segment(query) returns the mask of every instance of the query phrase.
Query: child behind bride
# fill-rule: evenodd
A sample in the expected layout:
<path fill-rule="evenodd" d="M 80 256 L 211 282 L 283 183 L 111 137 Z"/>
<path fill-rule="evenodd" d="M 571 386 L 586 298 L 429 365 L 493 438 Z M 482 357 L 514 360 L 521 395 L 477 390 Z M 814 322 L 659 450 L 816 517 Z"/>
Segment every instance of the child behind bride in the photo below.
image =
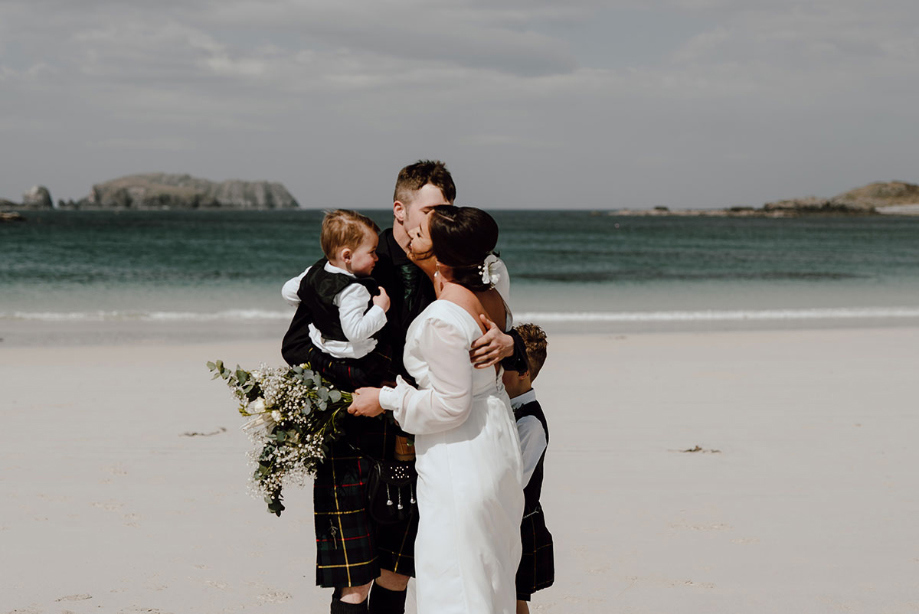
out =
<path fill-rule="evenodd" d="M 545 361 L 547 344 L 545 332 L 538 325 L 528 323 L 515 326 L 526 348 L 527 367 L 525 371 L 504 370 L 503 382 L 510 399 L 516 421 L 522 453 L 525 504 L 521 532 L 523 551 L 516 578 L 517 602 L 517 614 L 527 614 L 529 610 L 527 603 L 533 592 L 549 587 L 554 581 L 554 560 L 552 536 L 546 527 L 544 515 L 539 502 L 543 478 L 543 465 L 548 442 L 548 431 L 547 422 L 532 385 Z"/>

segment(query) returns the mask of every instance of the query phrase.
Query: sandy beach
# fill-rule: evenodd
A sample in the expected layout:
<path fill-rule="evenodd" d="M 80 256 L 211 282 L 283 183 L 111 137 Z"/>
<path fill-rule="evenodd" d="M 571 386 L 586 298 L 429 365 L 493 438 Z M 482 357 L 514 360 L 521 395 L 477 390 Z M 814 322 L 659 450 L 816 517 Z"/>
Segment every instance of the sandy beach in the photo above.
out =
<path fill-rule="evenodd" d="M 549 360 L 535 385 L 552 428 L 542 503 L 556 543 L 556 585 L 534 596 L 532 611 L 558 614 L 633 613 L 916 612 L 919 608 L 919 383 L 919 326 L 880 328 L 603 334 L 550 333 Z M 329 592 L 314 587 L 314 546 L 309 488 L 287 491 L 285 513 L 278 519 L 246 493 L 248 442 L 226 387 L 211 380 L 204 362 L 215 359 L 250 366 L 281 361 L 275 336 L 221 342 L 173 339 L 115 344 L 15 344 L 16 331 L 4 331 L 8 341 L 0 344 L 0 372 L 4 386 L 0 446 L 0 613 L 283 613 L 327 611 Z"/>

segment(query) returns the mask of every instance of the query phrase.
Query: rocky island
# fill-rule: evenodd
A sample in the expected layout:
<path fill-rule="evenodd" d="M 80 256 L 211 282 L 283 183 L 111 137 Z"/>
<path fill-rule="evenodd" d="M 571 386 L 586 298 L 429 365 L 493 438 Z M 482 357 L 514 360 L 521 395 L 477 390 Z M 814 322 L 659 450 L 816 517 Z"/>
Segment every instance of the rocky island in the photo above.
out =
<path fill-rule="evenodd" d="M 27 209 L 31 210 L 50 209 L 54 206 L 48 189 L 42 186 L 34 186 L 22 195 L 22 201 L 19 203 L 0 198 L 0 211 L 14 209 Z"/>
<path fill-rule="evenodd" d="M 94 185 L 89 195 L 78 201 L 59 201 L 59 209 L 97 210 L 122 209 L 141 210 L 188 209 L 241 209 L 258 210 L 299 208 L 299 204 L 282 184 L 263 181 L 228 180 L 219 183 L 182 174 L 151 173 L 132 175 Z"/>
<path fill-rule="evenodd" d="M 822 216 L 867 216 L 884 214 L 905 215 L 919 215 L 919 185 L 898 181 L 877 182 L 851 190 L 830 198 L 809 197 L 777 201 L 764 204 L 761 208 L 747 207 L 732 207 L 724 209 L 694 209 L 672 210 L 666 207 L 656 207 L 650 210 L 618 210 L 609 213 L 611 215 L 648 216 L 699 216 L 722 217 L 785 217 Z"/>
<path fill-rule="evenodd" d="M 53 203 L 49 191 L 44 186 L 35 186 L 23 194 L 21 204 L 4 199 L 0 199 L 0 223 L 9 222 L 24 221 L 26 218 L 17 211 L 22 210 L 29 210 L 52 209 Z"/>
<path fill-rule="evenodd" d="M 57 209 L 74 210 L 156 210 L 179 209 L 240 209 L 251 210 L 294 209 L 299 208 L 299 204 L 282 184 L 265 181 L 228 180 L 218 183 L 184 174 L 151 173 L 132 175 L 93 185 L 89 195 L 79 200 L 59 200 Z M 50 210 L 54 208 L 49 190 L 42 186 L 35 186 L 23 194 L 21 203 L 0 198 L 0 212 L 7 212 L 1 219 L 11 218 L 9 212 L 27 210 Z"/>

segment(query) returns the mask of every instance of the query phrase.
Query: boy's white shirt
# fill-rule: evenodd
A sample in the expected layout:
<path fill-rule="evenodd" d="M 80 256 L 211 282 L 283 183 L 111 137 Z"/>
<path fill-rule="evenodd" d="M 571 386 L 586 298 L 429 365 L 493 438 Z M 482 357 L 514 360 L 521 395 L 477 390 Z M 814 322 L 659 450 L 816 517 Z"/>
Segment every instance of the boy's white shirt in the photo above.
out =
<path fill-rule="evenodd" d="M 361 284 L 350 284 L 334 297 L 332 304 L 338 307 L 340 324 L 348 341 L 341 341 L 323 338 L 321 332 L 311 323 L 309 327 L 311 341 L 319 350 L 336 358 L 361 358 L 370 353 L 377 346 L 377 341 L 371 336 L 386 325 L 386 315 L 382 308 L 374 304 L 365 314 L 366 307 L 371 298 L 370 291 Z M 312 267 L 308 267 L 303 273 L 285 283 L 282 289 L 282 296 L 290 305 L 297 306 L 300 302 L 297 292 L 303 278 Z M 330 273 L 344 274 L 352 278 L 357 278 L 352 273 L 326 262 L 323 269 Z"/>
<path fill-rule="evenodd" d="M 303 279 L 311 267 L 307 267 L 301 274 L 287 281 L 283 286 L 281 292 L 283 298 L 288 304 L 294 307 L 298 307 L 301 302 L 298 295 L 298 290 Z"/>
<path fill-rule="evenodd" d="M 523 481 L 524 487 L 528 484 L 542 455 L 547 448 L 547 436 L 542 424 L 536 416 L 525 416 L 516 422 L 520 441 L 523 465 Z M 511 399 L 511 406 L 515 410 L 527 403 L 536 401 L 536 394 L 534 388 Z"/>

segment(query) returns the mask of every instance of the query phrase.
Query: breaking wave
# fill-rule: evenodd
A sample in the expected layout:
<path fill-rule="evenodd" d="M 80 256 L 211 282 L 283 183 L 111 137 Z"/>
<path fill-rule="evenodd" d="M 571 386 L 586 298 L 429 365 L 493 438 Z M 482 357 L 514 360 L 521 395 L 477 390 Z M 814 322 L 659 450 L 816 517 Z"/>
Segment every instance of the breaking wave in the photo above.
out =
<path fill-rule="evenodd" d="M 867 307 L 863 308 L 824 308 L 802 309 L 744 310 L 650 311 L 622 312 L 533 312 L 514 313 L 515 320 L 552 323 L 579 322 L 701 322 L 809 320 L 823 320 L 911 318 L 919 318 L 919 307 L 889 307 L 877 308 Z M 50 312 L 0 312 L 0 321 L 89 322 L 126 321 L 147 322 L 181 322 L 262 321 L 289 320 L 292 316 L 292 310 L 279 311 L 251 309 L 213 312 L 124 311 Z"/>

